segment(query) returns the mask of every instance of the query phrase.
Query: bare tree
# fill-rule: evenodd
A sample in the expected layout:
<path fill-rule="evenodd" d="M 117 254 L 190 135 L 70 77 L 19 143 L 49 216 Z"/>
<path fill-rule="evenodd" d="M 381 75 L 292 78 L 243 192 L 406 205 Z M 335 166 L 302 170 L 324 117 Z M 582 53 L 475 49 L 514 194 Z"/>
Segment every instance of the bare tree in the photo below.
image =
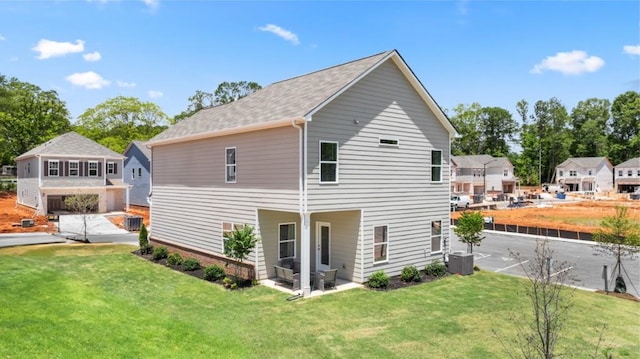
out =
<path fill-rule="evenodd" d="M 78 214 L 82 214 L 83 222 L 83 241 L 88 243 L 87 234 L 87 214 L 91 213 L 96 211 L 98 204 L 99 198 L 97 194 L 77 194 L 65 198 L 64 202 L 67 209 L 73 212 Z"/>

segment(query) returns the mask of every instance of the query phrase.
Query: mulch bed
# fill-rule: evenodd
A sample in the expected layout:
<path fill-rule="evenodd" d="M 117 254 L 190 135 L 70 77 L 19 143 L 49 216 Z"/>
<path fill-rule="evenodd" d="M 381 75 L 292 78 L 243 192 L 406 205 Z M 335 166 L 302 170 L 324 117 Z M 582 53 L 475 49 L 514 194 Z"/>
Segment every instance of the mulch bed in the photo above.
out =
<path fill-rule="evenodd" d="M 394 276 L 389 276 L 389 283 L 387 287 L 378 289 L 370 288 L 376 290 L 394 290 L 418 285 L 434 281 L 442 278 L 448 275 L 448 274 L 443 275 L 445 276 L 437 277 L 425 274 L 424 271 L 420 271 L 420 275 L 421 279 L 419 282 L 406 282 L 402 281 L 400 275 Z"/>

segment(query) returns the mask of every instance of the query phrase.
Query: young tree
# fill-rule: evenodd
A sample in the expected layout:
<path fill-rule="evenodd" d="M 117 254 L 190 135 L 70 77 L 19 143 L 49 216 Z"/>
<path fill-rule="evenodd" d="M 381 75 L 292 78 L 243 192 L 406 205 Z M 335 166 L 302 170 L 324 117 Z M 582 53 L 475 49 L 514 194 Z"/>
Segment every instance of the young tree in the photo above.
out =
<path fill-rule="evenodd" d="M 146 253 L 149 248 L 148 232 L 144 223 L 142 223 L 139 233 L 139 244 L 140 250 L 144 253 L 142 254 Z"/>
<path fill-rule="evenodd" d="M 99 199 L 98 195 L 94 194 L 79 194 L 66 197 L 64 201 L 66 208 L 75 213 L 81 214 L 83 219 L 83 241 L 88 243 L 87 234 L 87 214 L 96 211 L 97 209 Z"/>
<path fill-rule="evenodd" d="M 613 272 L 617 271 L 615 292 L 626 292 L 626 285 L 622 276 L 623 266 L 622 260 L 625 258 L 634 258 L 637 253 L 640 252 L 640 233 L 638 224 L 628 218 L 627 207 L 616 206 L 616 215 L 605 218 L 601 223 L 601 227 L 594 235 L 594 240 L 598 242 L 598 246 L 594 248 L 601 254 L 614 257 L 616 261 Z"/>
<path fill-rule="evenodd" d="M 485 237 L 481 234 L 484 227 L 484 220 L 481 213 L 477 211 L 472 212 L 468 211 L 463 211 L 454 230 L 455 234 L 460 238 L 460 241 L 468 245 L 468 253 L 473 253 L 473 246 L 480 246 L 480 243 Z"/>
<path fill-rule="evenodd" d="M 224 248 L 224 254 L 229 257 L 237 261 L 235 265 L 235 278 L 236 284 L 240 279 L 240 271 L 241 265 L 254 248 L 259 239 L 254 233 L 254 228 L 245 224 L 240 228 L 236 228 L 232 231 L 224 234 L 225 239 Z"/>

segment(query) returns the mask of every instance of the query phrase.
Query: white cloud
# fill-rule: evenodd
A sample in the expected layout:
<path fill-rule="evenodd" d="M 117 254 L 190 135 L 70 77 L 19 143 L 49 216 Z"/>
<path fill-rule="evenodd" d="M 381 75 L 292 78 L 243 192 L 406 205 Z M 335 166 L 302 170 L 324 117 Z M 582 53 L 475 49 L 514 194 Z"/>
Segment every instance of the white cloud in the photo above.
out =
<path fill-rule="evenodd" d="M 75 73 L 64 78 L 73 85 L 83 87 L 87 89 L 100 89 L 109 85 L 111 82 L 103 78 L 98 74 L 92 71 L 81 73 Z"/>
<path fill-rule="evenodd" d="M 265 26 L 257 28 L 261 31 L 270 32 L 290 42 L 295 45 L 297 45 L 300 43 L 298 38 L 296 34 L 288 30 L 286 30 L 276 25 L 272 24 L 268 24 Z"/>
<path fill-rule="evenodd" d="M 101 55 L 98 51 L 90 53 L 83 54 L 83 57 L 85 61 L 91 62 L 95 62 L 100 60 L 101 59 Z"/>
<path fill-rule="evenodd" d="M 158 7 L 159 3 L 159 0 L 142 0 L 145 4 L 147 6 L 150 8 L 154 9 Z"/>
<path fill-rule="evenodd" d="M 458 0 L 456 4 L 457 10 L 460 15 L 467 15 L 469 11 L 469 6 L 468 8 L 469 3 L 469 0 Z"/>
<path fill-rule="evenodd" d="M 3 41 L 7 39 L 2 35 L 0 33 L 0 41 Z"/>
<path fill-rule="evenodd" d="M 625 53 L 633 55 L 640 55 L 640 45 L 625 45 L 624 48 L 623 47 Z"/>
<path fill-rule="evenodd" d="M 58 42 L 45 39 L 41 39 L 36 46 L 31 49 L 39 53 L 38 59 L 47 59 L 52 57 L 56 57 L 63 56 L 70 53 L 78 53 L 84 51 L 84 41 L 80 40 L 76 40 L 76 43 L 74 44 L 70 42 Z"/>
<path fill-rule="evenodd" d="M 158 98 L 163 96 L 163 93 L 160 91 L 155 90 L 151 90 L 149 91 L 148 92 L 148 96 L 151 98 Z"/>
<path fill-rule="evenodd" d="M 569 52 L 559 52 L 554 56 L 548 56 L 539 63 L 534 66 L 531 72 L 539 74 L 546 70 L 559 72 L 565 75 L 576 75 L 588 72 L 595 72 L 604 66 L 605 61 L 599 57 L 595 56 L 589 56 L 585 51 L 576 50 Z"/>
<path fill-rule="evenodd" d="M 129 88 L 135 87 L 136 85 L 136 83 L 134 82 L 129 82 L 118 80 L 117 79 L 116 83 L 118 87 Z"/>

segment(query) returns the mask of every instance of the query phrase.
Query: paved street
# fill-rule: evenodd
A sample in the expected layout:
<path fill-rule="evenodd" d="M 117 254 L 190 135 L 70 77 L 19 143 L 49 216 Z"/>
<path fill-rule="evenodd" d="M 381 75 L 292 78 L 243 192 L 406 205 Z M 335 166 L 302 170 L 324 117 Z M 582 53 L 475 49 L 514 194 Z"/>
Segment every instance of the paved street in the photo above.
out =
<path fill-rule="evenodd" d="M 604 282 L 602 278 L 603 265 L 607 265 L 610 279 L 609 289 L 613 290 L 613 277 L 611 273 L 615 264 L 615 258 L 597 255 L 593 247 L 595 243 L 566 240 L 550 239 L 550 247 L 553 251 L 553 261 L 565 261 L 570 269 L 567 284 L 589 289 L 591 290 L 604 289 Z M 525 275 L 521 266 L 510 254 L 510 252 L 518 253 L 524 262 L 533 259 L 537 238 L 544 239 L 544 237 L 531 236 L 500 232 L 484 231 L 485 238 L 479 247 L 474 247 L 474 263 L 482 269 L 509 274 L 521 276 Z M 640 297 L 640 263 L 638 259 L 623 261 L 623 273 L 627 287 L 627 292 Z M 460 242 L 452 230 L 451 252 L 460 251 L 466 252 L 466 244 Z"/>

